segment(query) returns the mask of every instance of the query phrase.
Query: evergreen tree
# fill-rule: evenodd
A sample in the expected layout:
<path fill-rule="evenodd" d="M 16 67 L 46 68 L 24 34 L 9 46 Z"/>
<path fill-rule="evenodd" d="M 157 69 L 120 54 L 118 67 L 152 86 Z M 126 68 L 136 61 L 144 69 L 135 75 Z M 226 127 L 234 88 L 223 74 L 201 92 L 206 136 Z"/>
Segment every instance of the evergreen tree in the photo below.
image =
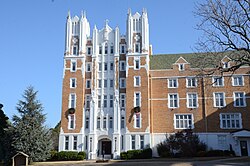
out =
<path fill-rule="evenodd" d="M 52 145 L 50 133 L 48 129 L 44 125 L 45 120 L 46 118 L 44 113 L 43 115 L 43 108 L 41 103 L 37 99 L 37 91 L 35 91 L 33 87 L 28 87 L 24 92 L 23 96 L 23 100 L 19 100 L 18 104 L 17 104 L 16 108 L 20 116 L 14 115 L 13 118 L 13 123 L 14 139 L 13 146 L 17 151 L 21 151 L 29 155 L 29 159 L 32 163 L 32 161 L 44 161 L 50 157 L 50 150 L 52 149 Z"/>

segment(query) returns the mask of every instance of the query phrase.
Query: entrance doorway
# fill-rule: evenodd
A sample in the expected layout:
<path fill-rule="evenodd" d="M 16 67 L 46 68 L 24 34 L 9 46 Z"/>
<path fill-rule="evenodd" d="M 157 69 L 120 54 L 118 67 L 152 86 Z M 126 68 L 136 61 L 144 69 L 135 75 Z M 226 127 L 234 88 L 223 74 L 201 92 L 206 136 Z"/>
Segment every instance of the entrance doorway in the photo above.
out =
<path fill-rule="evenodd" d="M 240 141 L 241 155 L 242 156 L 248 156 L 248 148 L 247 141 Z"/>
<path fill-rule="evenodd" d="M 112 155 L 112 142 L 111 140 L 107 138 L 102 138 L 104 139 L 99 140 L 98 145 L 98 155 L 97 153 L 98 157 L 104 158 L 103 157 L 106 159 L 111 159 Z"/>

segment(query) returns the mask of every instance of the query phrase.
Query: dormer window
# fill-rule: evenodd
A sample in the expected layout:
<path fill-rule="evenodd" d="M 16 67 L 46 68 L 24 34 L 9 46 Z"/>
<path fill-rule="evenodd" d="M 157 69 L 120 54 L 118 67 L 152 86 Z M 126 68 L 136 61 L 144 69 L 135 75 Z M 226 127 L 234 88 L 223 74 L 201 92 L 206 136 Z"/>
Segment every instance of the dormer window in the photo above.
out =
<path fill-rule="evenodd" d="M 223 62 L 222 65 L 223 63 L 223 68 L 226 69 L 230 67 L 229 62 Z"/>
<path fill-rule="evenodd" d="M 185 68 L 184 69 L 184 64 L 180 64 L 178 65 L 179 67 L 179 71 L 183 71 Z"/>

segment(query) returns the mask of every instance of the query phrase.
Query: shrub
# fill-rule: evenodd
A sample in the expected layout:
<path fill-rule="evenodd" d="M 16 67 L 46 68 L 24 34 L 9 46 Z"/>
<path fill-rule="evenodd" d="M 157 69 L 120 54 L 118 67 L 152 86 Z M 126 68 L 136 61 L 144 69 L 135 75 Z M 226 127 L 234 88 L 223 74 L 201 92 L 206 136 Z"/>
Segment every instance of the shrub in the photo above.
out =
<path fill-rule="evenodd" d="M 208 157 L 213 157 L 224 156 L 224 154 L 223 150 L 211 150 L 207 152 L 206 155 Z"/>
<path fill-rule="evenodd" d="M 171 156 L 169 147 L 168 147 L 166 142 L 162 142 L 158 144 L 157 147 L 157 151 L 160 157 L 166 158 L 164 157 L 170 157 Z"/>
<path fill-rule="evenodd" d="M 152 158 L 152 149 L 150 148 L 146 148 L 148 149 L 138 150 L 130 150 L 126 152 L 121 152 L 120 155 L 121 159 L 127 159 L 125 160 L 130 159 L 147 159 Z"/>
<path fill-rule="evenodd" d="M 69 151 L 62 151 L 60 152 L 51 152 L 52 156 L 51 156 L 50 160 L 55 161 L 66 161 L 77 160 L 81 160 L 85 159 L 86 155 L 86 153 L 85 152 L 81 152 L 77 153 L 79 152 Z"/>

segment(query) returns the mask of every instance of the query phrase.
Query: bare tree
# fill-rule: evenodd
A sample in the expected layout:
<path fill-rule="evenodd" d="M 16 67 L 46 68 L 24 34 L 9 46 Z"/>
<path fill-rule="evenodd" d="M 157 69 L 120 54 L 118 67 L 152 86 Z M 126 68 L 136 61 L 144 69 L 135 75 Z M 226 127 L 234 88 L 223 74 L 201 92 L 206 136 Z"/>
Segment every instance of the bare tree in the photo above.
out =
<path fill-rule="evenodd" d="M 243 66 L 250 66 L 250 46 L 249 48 L 250 40 L 249 36 L 250 34 L 250 0 L 205 0 L 205 2 L 197 4 L 195 14 L 201 20 L 197 26 L 198 30 L 204 31 L 202 38 L 198 41 L 196 49 L 200 52 L 208 52 L 209 56 L 200 55 L 200 67 L 205 69 L 207 67 L 212 67 L 208 72 L 210 74 L 214 72 L 212 68 L 223 73 L 224 72 L 235 71 Z M 227 56 L 231 65 L 223 68 L 221 61 L 224 56 Z"/>

